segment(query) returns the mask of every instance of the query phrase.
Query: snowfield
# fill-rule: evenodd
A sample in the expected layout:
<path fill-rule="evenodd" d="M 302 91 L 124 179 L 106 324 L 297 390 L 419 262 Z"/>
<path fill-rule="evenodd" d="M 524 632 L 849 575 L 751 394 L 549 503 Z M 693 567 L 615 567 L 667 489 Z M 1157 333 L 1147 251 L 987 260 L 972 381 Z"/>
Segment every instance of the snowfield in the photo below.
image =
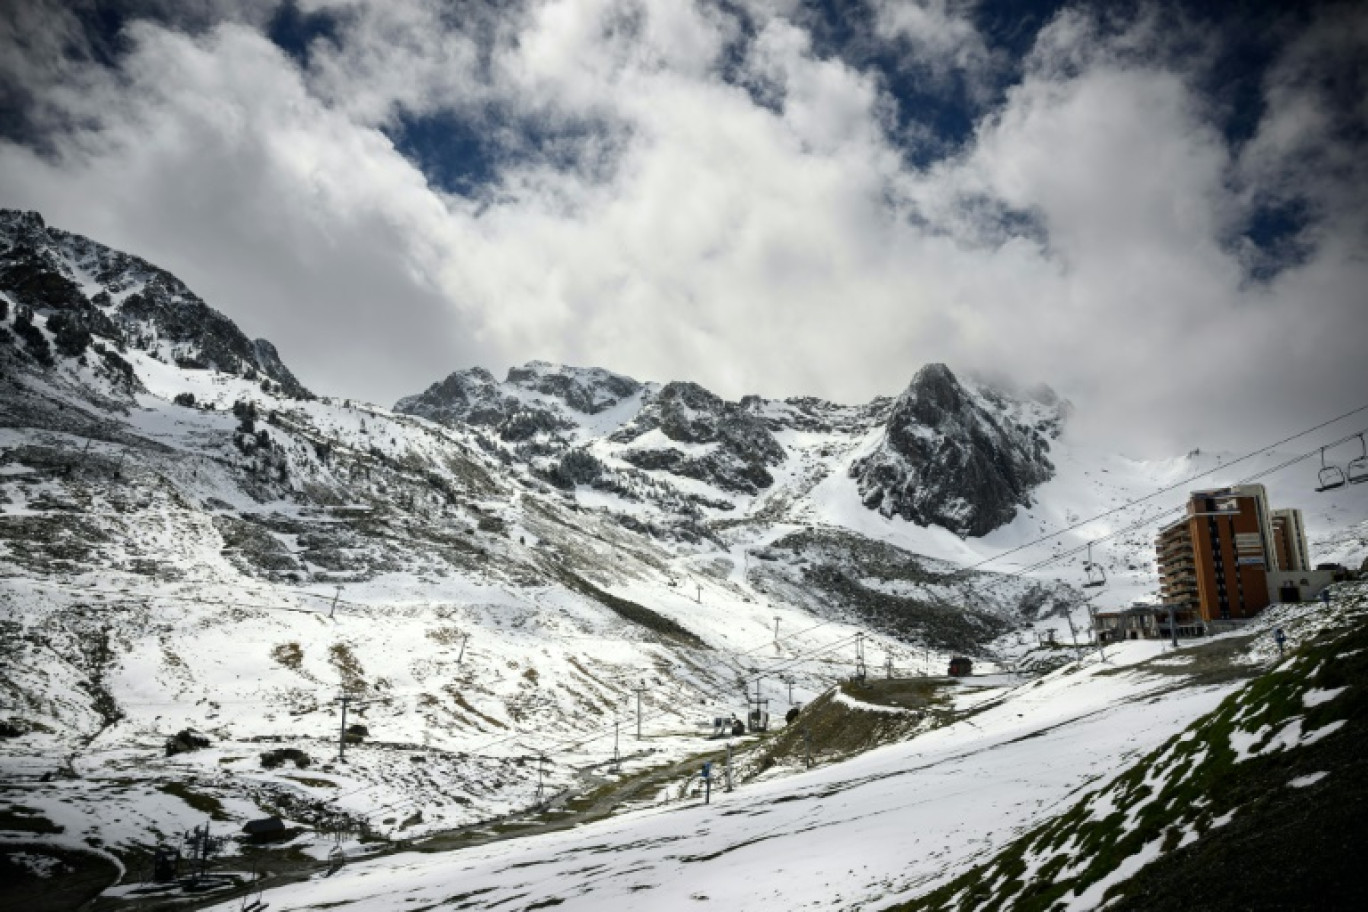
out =
<path fill-rule="evenodd" d="M 1158 643 L 1126 643 L 1101 662 L 1093 655 L 1081 669 L 1071 665 L 1043 678 L 973 696 L 990 701 L 969 718 L 834 766 L 723 792 L 716 788 L 707 806 L 698 797 L 561 833 L 434 855 L 408 854 L 352 864 L 333 875 L 269 892 L 272 909 L 336 908 L 378 910 L 458 904 L 458 896 L 478 907 L 675 910 L 708 907 L 740 909 L 875 908 L 906 895 L 925 892 L 1002 847 L 1020 830 L 1057 813 L 1090 786 L 1105 780 L 1215 707 L 1237 684 L 1173 689 L 1171 679 L 1141 671 L 1134 666 L 1164 652 Z"/>

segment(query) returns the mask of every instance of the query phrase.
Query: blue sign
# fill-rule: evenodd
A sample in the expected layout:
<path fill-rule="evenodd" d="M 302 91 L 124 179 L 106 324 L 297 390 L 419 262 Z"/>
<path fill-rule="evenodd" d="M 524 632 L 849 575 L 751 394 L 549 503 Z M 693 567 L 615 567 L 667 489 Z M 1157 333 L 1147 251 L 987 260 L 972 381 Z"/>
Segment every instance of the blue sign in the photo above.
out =
<path fill-rule="evenodd" d="M 709 779 L 710 777 L 711 761 L 703 763 L 702 774 L 702 778 Z"/>

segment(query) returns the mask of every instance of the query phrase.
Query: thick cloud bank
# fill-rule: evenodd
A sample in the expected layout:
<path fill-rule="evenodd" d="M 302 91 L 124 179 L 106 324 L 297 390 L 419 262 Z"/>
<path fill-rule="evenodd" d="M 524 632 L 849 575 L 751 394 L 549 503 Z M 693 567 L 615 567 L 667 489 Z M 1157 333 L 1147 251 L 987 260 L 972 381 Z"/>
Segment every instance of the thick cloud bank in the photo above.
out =
<path fill-rule="evenodd" d="M 1052 384 L 1078 403 L 1079 431 L 1135 451 L 1257 442 L 1368 401 L 1368 199 L 1368 12 L 1330 4 L 1223 29 L 1165 4 L 1120 18 L 1082 6 L 1049 9 L 1024 41 L 983 4 L 878 0 L 835 29 L 830 10 L 800 3 L 570 0 L 519 5 L 259 0 L 235 4 L 132 2 L 115 15 L 105 3 L 5 4 L 0 36 L 0 204 L 40 209 L 51 223 L 133 251 L 173 271 L 251 334 L 270 337 L 309 387 L 387 403 L 460 366 L 500 369 L 533 358 L 601 365 L 646 379 L 692 378 L 722 393 L 813 394 L 849 401 L 899 391 L 925 361 Z M 1265 38 L 1249 53 L 1231 48 L 1254 24 Z"/>

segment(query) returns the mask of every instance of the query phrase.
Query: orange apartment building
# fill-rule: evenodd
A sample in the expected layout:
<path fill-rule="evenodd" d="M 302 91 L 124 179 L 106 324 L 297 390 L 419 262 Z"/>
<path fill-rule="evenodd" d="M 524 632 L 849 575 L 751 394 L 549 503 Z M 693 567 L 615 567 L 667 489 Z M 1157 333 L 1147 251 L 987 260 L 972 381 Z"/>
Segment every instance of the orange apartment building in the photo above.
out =
<path fill-rule="evenodd" d="M 1284 570 L 1308 570 L 1307 545 L 1299 509 L 1270 510 L 1263 485 L 1244 485 L 1191 493 L 1185 517 L 1159 531 L 1156 541 L 1163 604 L 1177 606 L 1181 613 L 1204 622 L 1250 618 L 1271 603 L 1269 574 Z"/>

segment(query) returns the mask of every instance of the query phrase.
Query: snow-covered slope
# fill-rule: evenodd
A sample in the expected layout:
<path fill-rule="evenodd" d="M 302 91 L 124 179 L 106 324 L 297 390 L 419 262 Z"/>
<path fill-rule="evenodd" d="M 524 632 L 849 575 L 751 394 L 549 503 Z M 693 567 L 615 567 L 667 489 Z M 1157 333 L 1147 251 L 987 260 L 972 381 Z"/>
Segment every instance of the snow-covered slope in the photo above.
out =
<path fill-rule="evenodd" d="M 642 383 L 605 370 L 529 363 L 500 382 L 478 368 L 458 373 L 392 410 L 308 393 L 266 341 L 253 341 L 156 266 L 44 226 L 35 214 L 4 213 L 0 228 L 0 502 L 0 694 L 0 799 L 18 815 L 0 839 L 41 839 L 139 865 L 157 842 L 211 817 L 226 830 L 268 813 L 299 829 L 299 851 L 326 855 L 328 827 L 410 838 L 526 813 L 552 796 L 586 794 L 700 752 L 700 723 L 745 712 L 758 692 L 776 719 L 864 667 L 908 676 L 943 672 L 951 654 L 969 653 L 985 673 L 1014 666 L 1040 630 L 1082 616 L 1078 546 L 1181 504 L 1187 485 L 1230 482 L 1283 461 L 1273 453 L 1237 465 L 1210 453 L 1148 463 L 1071 444 L 1064 405 L 1043 392 L 1022 398 L 935 367 L 899 399 L 848 407 L 811 399 L 726 401 L 691 383 Z M 1360 560 L 1368 534 L 1368 485 L 1315 502 L 1291 472 L 1267 478 L 1275 504 L 1306 507 L 1315 559 Z M 1104 543 L 1095 554 L 1111 582 L 1096 604 L 1124 604 L 1155 589 L 1151 523 Z M 337 762 L 342 695 L 349 697 L 347 722 L 367 729 Z M 167 740 L 189 728 L 209 738 L 208 748 L 168 754 Z M 1178 487 L 1136 509 L 1090 518 L 1170 484 Z M 990 485 L 974 481 L 987 463 L 1004 466 Z M 1194 708 L 1155 720 L 1154 738 Z M 928 452 L 940 453 L 956 473 L 933 472 Z M 268 766 L 276 750 L 309 760 Z M 924 415 L 923 393 L 941 404 Z"/>

